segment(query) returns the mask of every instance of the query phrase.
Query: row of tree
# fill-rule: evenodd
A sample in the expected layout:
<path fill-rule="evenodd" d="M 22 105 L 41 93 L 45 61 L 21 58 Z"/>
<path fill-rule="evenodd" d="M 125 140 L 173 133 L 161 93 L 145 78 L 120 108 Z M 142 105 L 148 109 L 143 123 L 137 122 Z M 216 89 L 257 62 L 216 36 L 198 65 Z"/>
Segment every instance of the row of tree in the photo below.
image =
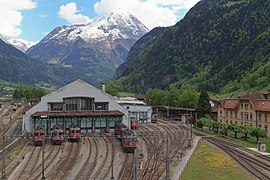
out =
<path fill-rule="evenodd" d="M 251 127 L 247 125 L 241 125 L 237 123 L 231 123 L 233 124 L 227 123 L 223 123 L 213 120 L 209 118 L 201 118 L 196 121 L 196 126 L 202 130 L 203 130 L 203 127 L 206 126 L 210 129 L 209 130 L 228 136 L 228 132 L 229 130 L 233 132 L 234 132 L 235 138 L 237 138 L 237 134 L 240 133 L 244 134 L 244 137 L 246 141 L 249 134 L 251 136 L 257 138 L 257 141 L 259 141 L 259 138 L 263 138 L 267 137 L 267 134 L 265 130 L 261 128 L 257 127 Z"/>
<path fill-rule="evenodd" d="M 187 108 L 195 108 L 197 107 L 198 97 L 199 97 L 197 92 L 191 90 L 187 90 L 173 89 L 169 90 L 169 91 L 157 89 L 151 89 L 147 91 L 146 96 L 146 100 L 147 104 L 151 105 L 162 106 L 178 107 Z"/>
<path fill-rule="evenodd" d="M 49 93 L 46 90 L 33 87 L 19 87 L 14 90 L 13 97 L 15 99 L 23 99 L 30 100 L 32 98 L 40 98 L 45 95 Z"/>

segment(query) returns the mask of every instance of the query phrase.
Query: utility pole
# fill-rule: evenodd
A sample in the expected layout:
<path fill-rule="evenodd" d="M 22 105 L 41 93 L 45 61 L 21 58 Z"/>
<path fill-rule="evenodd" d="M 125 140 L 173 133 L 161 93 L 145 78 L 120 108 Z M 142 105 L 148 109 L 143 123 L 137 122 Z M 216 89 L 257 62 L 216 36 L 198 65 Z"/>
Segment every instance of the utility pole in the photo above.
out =
<path fill-rule="evenodd" d="M 44 170 L 44 141 L 45 135 L 44 137 L 45 132 L 43 135 L 42 144 L 42 179 L 41 177 L 42 180 L 46 179 L 44 173 L 45 175 Z"/>
<path fill-rule="evenodd" d="M 138 179 L 137 174 L 137 150 L 135 147 L 133 158 L 134 156 L 134 180 L 137 180 Z"/>
<path fill-rule="evenodd" d="M 170 163 L 169 150 L 169 141 L 167 131 L 165 131 L 165 136 L 166 150 L 166 180 L 169 180 L 170 164 L 168 163 Z"/>
<path fill-rule="evenodd" d="M 115 155 L 114 146 L 113 148 L 114 144 L 114 140 L 112 135 L 111 135 L 112 149 L 113 150 L 112 155 L 111 168 L 111 179 L 114 179 L 114 176 L 113 173 L 114 175 L 113 170 L 114 156 Z"/>
<path fill-rule="evenodd" d="M 5 179 L 6 178 L 5 169 L 5 155 L 6 147 L 5 140 L 5 136 L 3 136 L 3 140 L 4 146 L 2 153 L 2 179 Z"/>
<path fill-rule="evenodd" d="M 190 127 L 189 126 L 191 125 L 188 125 L 192 123 L 188 121 L 190 121 L 188 108 L 187 107 L 187 111 L 186 114 L 187 112 L 186 118 L 188 130 L 188 146 L 191 147 L 192 145 L 192 131 Z"/>
<path fill-rule="evenodd" d="M 10 125 L 12 122 L 12 109 L 10 109 Z"/>

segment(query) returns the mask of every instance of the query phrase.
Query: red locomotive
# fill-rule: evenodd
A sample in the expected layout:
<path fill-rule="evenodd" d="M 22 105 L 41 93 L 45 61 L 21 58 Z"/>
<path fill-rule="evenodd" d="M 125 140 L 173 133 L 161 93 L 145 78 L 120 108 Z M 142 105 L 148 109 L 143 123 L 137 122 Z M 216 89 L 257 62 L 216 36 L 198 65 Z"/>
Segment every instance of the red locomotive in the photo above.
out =
<path fill-rule="evenodd" d="M 139 121 L 134 119 L 131 119 L 131 129 L 136 130 L 137 129 L 139 125 Z"/>
<path fill-rule="evenodd" d="M 69 129 L 69 131 L 68 140 L 71 141 L 77 142 L 79 141 L 81 137 L 80 128 L 79 128 L 75 125 L 71 125 Z"/>
<path fill-rule="evenodd" d="M 136 148 L 138 143 L 137 138 L 131 130 L 129 130 L 127 126 L 122 123 L 120 123 L 116 125 L 115 129 L 115 133 L 121 141 L 122 146 L 124 151 L 128 153 L 133 153 Z"/>
<path fill-rule="evenodd" d="M 64 140 L 63 131 L 60 126 L 61 125 L 56 124 L 58 125 L 54 125 L 52 132 L 52 136 L 51 139 L 52 143 L 58 145 L 62 144 L 62 143 Z"/>
<path fill-rule="evenodd" d="M 41 146 L 43 141 L 47 140 L 46 139 L 46 133 L 45 128 L 41 125 L 39 125 L 35 130 L 33 133 L 33 144 L 37 146 Z"/>

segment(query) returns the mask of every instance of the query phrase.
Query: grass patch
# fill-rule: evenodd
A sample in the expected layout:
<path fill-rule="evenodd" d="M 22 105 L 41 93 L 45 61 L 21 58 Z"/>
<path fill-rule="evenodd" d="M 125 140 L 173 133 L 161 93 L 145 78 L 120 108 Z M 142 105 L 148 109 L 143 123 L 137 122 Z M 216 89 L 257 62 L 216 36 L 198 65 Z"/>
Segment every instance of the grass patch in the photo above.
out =
<path fill-rule="evenodd" d="M 122 97 L 134 97 L 134 93 L 126 92 L 119 92 L 119 96 Z"/>
<path fill-rule="evenodd" d="M 199 142 L 199 143 L 197 148 L 193 154 L 184 171 L 180 178 L 182 180 L 196 180 L 194 179 L 207 180 L 211 179 L 220 180 L 228 180 L 226 179 L 235 180 L 249 180 L 253 179 L 246 171 L 237 166 L 233 159 L 232 159 L 227 155 L 221 151 L 216 148 L 209 145 L 203 141 Z"/>

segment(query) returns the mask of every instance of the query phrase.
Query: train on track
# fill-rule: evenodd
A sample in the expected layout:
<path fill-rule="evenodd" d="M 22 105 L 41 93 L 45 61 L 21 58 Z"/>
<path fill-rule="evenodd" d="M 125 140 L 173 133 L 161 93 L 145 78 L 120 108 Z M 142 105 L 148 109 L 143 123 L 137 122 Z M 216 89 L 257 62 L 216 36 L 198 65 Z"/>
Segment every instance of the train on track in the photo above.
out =
<path fill-rule="evenodd" d="M 80 141 L 81 137 L 81 135 L 80 128 L 75 125 L 71 125 L 69 129 L 68 140 L 72 142 L 76 142 Z"/>
<path fill-rule="evenodd" d="M 115 129 L 115 133 L 119 139 L 120 139 L 123 150 L 128 153 L 134 153 L 135 150 L 138 144 L 138 142 L 137 138 L 134 134 L 134 132 L 127 127 L 127 126 L 122 123 L 117 123 Z"/>
<path fill-rule="evenodd" d="M 35 129 L 35 131 L 33 133 L 33 144 L 37 146 L 41 146 L 43 141 L 47 140 L 46 139 L 46 132 L 44 126 L 40 125 Z"/>
<path fill-rule="evenodd" d="M 129 121 L 131 122 L 131 129 L 136 130 L 137 129 L 139 125 L 139 121 L 137 120 L 133 120 Z"/>
<path fill-rule="evenodd" d="M 58 124 L 54 126 L 52 132 L 51 140 L 52 144 L 59 145 L 63 143 L 64 141 L 63 130 L 60 126 L 60 124 L 59 126 Z"/>

